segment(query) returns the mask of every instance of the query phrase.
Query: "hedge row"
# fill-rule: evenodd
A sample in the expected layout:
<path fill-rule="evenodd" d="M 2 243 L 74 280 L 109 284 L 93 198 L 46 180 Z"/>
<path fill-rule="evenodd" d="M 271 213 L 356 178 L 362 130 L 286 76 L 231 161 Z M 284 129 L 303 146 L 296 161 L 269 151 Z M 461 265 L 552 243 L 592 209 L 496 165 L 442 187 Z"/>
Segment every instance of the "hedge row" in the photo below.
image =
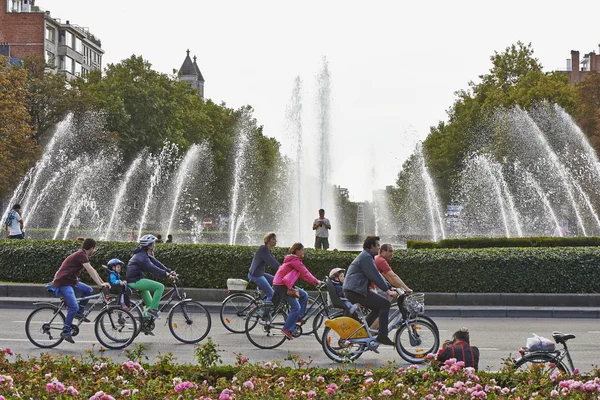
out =
<path fill-rule="evenodd" d="M 391 263 L 392 268 L 412 289 L 425 292 L 538 293 L 600 293 L 600 247 L 549 247 L 545 248 L 518 248 L 397 250 Z M 203 288 L 225 288 L 227 277 L 246 278 L 249 265 L 256 247 L 219 245 L 193 245 L 163 244 L 158 246 L 156 252 L 157 258 L 166 265 L 177 270 L 182 277 L 185 286 Z M 0 281 L 44 283 L 51 280 L 63 259 L 79 247 L 79 242 L 66 241 L 16 240 L 0 240 Z M 348 267 L 356 254 L 307 249 L 305 263 L 311 272 L 321 280 L 332 267 Z M 135 247 L 135 243 L 109 242 L 100 242 L 90 262 L 96 267 L 115 257 L 127 262 Z M 274 255 L 281 261 L 286 252 L 285 248 L 274 248 Z"/>
<path fill-rule="evenodd" d="M 407 248 L 414 249 L 456 248 L 479 248 L 502 247 L 553 247 L 600 246 L 600 237 L 531 237 L 509 238 L 504 237 L 502 238 L 471 238 L 449 239 L 441 240 L 437 242 L 411 240 L 407 241 Z"/>

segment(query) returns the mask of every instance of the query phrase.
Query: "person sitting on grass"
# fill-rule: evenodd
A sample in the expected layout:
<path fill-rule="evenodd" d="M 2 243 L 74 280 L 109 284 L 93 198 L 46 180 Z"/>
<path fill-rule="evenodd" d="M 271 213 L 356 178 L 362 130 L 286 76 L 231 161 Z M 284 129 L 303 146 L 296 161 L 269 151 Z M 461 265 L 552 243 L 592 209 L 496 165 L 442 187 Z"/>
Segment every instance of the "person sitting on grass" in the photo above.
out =
<path fill-rule="evenodd" d="M 150 233 L 141 237 L 139 241 L 140 246 L 135 249 L 134 255 L 130 260 L 127 267 L 126 276 L 127 284 L 132 288 L 139 291 L 142 298 L 147 308 L 146 312 L 156 319 L 160 318 L 158 310 L 161 298 L 164 291 L 164 284 L 145 278 L 145 272 L 151 272 L 161 277 L 168 276 L 171 280 L 177 275 L 157 260 L 154 256 L 155 243 L 157 238 Z"/>

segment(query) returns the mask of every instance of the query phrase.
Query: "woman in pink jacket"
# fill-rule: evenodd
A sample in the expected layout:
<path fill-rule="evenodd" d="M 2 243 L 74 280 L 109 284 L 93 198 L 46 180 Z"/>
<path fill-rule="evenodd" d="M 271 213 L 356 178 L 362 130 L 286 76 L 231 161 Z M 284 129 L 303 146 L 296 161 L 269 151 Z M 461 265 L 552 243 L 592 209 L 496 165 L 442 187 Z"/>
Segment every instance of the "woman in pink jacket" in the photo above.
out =
<path fill-rule="evenodd" d="M 308 294 L 304 290 L 297 288 L 299 292 L 299 298 L 297 298 L 287 295 L 287 290 L 292 289 L 298 278 L 308 283 L 316 285 L 321 282 L 311 274 L 302 262 L 305 252 L 304 246 L 300 243 L 295 243 L 289 250 L 289 254 L 285 256 L 284 262 L 275 274 L 273 282 L 274 294 L 274 299 L 281 299 L 285 298 L 291 309 L 282 330 L 288 340 L 293 340 L 292 332 L 301 316 L 305 316 L 308 299 Z"/>

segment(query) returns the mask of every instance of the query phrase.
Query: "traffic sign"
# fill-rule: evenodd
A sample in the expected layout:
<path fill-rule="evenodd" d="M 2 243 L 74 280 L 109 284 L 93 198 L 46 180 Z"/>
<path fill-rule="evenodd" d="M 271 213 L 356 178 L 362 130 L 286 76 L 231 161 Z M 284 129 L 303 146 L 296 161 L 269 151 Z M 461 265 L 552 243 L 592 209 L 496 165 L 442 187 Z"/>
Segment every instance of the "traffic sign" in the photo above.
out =
<path fill-rule="evenodd" d="M 203 221 L 203 226 L 206 228 L 212 227 L 213 222 L 211 218 L 204 218 Z"/>

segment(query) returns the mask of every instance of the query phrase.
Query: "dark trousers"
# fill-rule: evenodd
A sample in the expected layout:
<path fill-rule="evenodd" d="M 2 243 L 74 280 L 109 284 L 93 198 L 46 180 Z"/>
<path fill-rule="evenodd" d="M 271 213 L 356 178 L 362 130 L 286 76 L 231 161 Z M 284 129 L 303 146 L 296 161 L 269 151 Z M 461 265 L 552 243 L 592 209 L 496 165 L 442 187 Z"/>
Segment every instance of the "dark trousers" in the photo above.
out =
<path fill-rule="evenodd" d="M 379 328 L 378 337 L 387 337 L 388 333 L 388 324 L 390 307 L 390 303 L 387 298 L 380 295 L 369 289 L 366 297 L 354 292 L 349 291 L 345 291 L 346 296 L 349 301 L 354 304 L 358 303 L 370 309 L 371 311 L 366 318 L 366 321 L 369 326 L 379 317 Z"/>

